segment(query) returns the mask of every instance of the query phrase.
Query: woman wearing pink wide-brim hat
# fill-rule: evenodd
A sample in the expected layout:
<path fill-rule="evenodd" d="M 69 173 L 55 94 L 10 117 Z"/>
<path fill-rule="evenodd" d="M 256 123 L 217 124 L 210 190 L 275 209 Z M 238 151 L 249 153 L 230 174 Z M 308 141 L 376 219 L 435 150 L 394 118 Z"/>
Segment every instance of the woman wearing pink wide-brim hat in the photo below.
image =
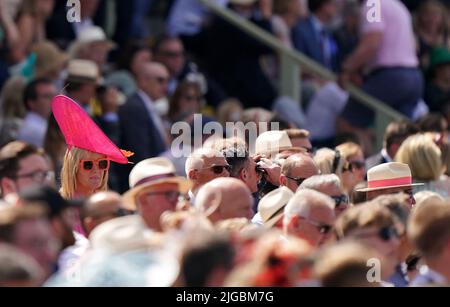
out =
<path fill-rule="evenodd" d="M 56 120 L 64 136 L 68 148 L 65 154 L 61 175 L 61 188 L 60 193 L 65 199 L 86 198 L 98 192 L 107 190 L 108 175 L 111 161 L 122 164 L 127 164 L 130 153 L 119 149 L 100 129 L 91 119 L 88 115 L 76 102 L 65 96 L 56 96 L 52 103 L 52 110 Z"/>

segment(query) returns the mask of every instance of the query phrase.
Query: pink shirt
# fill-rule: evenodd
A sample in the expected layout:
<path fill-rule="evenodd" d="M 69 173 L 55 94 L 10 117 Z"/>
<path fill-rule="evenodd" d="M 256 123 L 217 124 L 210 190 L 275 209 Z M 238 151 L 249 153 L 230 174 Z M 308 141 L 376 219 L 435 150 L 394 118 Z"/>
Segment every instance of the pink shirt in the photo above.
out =
<path fill-rule="evenodd" d="M 361 33 L 364 34 L 372 32 L 383 32 L 382 41 L 374 58 L 368 65 L 369 71 L 381 67 L 417 67 L 419 62 L 416 53 L 416 43 L 413 31 L 412 20 L 411 16 L 407 8 L 398 0 L 373 0 L 364 2 L 363 6 L 361 20 Z M 379 8 L 378 15 L 373 12 L 377 12 L 376 5 Z"/>

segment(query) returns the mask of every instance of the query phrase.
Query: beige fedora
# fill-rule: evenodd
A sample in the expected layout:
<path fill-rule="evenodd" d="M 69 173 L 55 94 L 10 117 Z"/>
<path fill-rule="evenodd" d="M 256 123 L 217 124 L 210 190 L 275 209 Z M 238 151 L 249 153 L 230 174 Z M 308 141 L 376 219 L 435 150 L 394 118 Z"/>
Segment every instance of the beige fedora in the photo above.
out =
<path fill-rule="evenodd" d="M 76 58 L 81 48 L 85 47 L 92 43 L 101 43 L 105 45 L 108 50 L 113 50 L 118 46 L 114 42 L 108 39 L 104 31 L 101 27 L 96 26 L 92 26 L 85 29 L 80 32 L 77 39 L 69 48 L 69 53 L 72 58 Z"/>
<path fill-rule="evenodd" d="M 62 70 L 68 61 L 69 59 L 68 55 L 59 49 L 57 45 L 49 41 L 44 41 L 33 45 L 32 50 L 36 55 L 35 78 L 41 78 L 46 77 L 55 70 Z"/>
<path fill-rule="evenodd" d="M 255 153 L 258 154 L 263 155 L 270 158 L 279 153 L 286 150 L 289 150 L 301 152 L 306 152 L 306 150 L 301 148 L 293 147 L 290 139 L 286 131 L 268 131 L 259 135 L 255 143 Z"/>
<path fill-rule="evenodd" d="M 136 205 L 135 198 L 137 194 L 148 187 L 164 183 L 173 183 L 178 184 L 180 193 L 186 194 L 192 188 L 192 182 L 184 177 L 175 176 L 176 171 L 175 167 L 171 161 L 166 158 L 153 158 L 142 161 L 135 166 L 131 172 L 129 178 L 129 182 L 130 190 L 123 195 L 125 206 L 131 210 L 136 210 Z"/>
<path fill-rule="evenodd" d="M 101 83 L 101 78 L 100 71 L 97 64 L 95 62 L 88 60 L 74 59 L 69 61 L 67 72 L 68 76 L 66 82 L 76 82 L 83 83 L 92 82 Z"/>
<path fill-rule="evenodd" d="M 289 188 L 285 187 L 281 187 L 264 196 L 259 203 L 258 211 L 265 226 L 269 228 L 273 227 L 282 217 L 284 212 L 284 208 L 287 204 L 294 194 Z"/>
<path fill-rule="evenodd" d="M 408 165 L 406 164 L 395 162 L 390 162 L 392 163 L 387 163 L 376 166 L 369 170 L 367 174 L 368 179 L 367 188 L 356 190 L 359 192 L 367 192 L 386 189 L 406 187 L 419 186 L 423 185 L 423 183 L 413 183 L 411 171 Z"/>

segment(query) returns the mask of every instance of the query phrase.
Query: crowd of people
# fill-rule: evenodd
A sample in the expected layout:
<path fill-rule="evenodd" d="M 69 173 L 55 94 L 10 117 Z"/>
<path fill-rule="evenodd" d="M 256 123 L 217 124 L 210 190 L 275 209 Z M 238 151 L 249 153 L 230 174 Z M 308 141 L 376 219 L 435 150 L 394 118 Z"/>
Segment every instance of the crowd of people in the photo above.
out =
<path fill-rule="evenodd" d="M 365 1 L 337 0 L 219 0 L 214 1 L 276 36 L 285 47 L 296 49 L 339 76 L 338 82 L 327 82 L 306 71 L 302 72 L 302 104 L 280 94 L 278 80 L 282 71 L 277 57 L 268 47 L 212 13 L 197 0 L 142 0 L 126 1 L 80 0 L 80 21 L 69 22 L 66 1 L 42 0 L 1 0 L 0 11 L 0 286 L 249 286 L 253 287 L 334 286 L 405 286 L 446 285 L 450 282 L 450 163 L 450 50 L 448 2 L 435 0 L 417 1 L 379 0 L 379 21 L 368 18 L 372 7 Z M 405 115 L 405 119 L 391 122 L 386 128 L 382 150 L 374 148 L 374 114 L 344 91 L 347 83 L 358 85 L 366 92 Z M 183 132 L 173 128 L 181 123 L 190 128 L 187 141 L 178 142 Z M 239 135 L 229 123 L 257 128 Z M 211 123 L 223 128 L 223 135 L 213 134 Z M 155 17 L 161 24 L 149 22 Z"/>

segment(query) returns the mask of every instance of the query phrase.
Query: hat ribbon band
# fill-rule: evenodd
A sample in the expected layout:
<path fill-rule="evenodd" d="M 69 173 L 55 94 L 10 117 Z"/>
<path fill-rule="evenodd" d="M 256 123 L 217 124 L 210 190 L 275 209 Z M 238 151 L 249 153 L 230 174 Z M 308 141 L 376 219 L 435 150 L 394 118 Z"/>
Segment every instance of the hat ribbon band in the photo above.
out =
<path fill-rule="evenodd" d="M 154 181 L 161 179 L 167 178 L 171 178 L 175 177 L 175 174 L 171 173 L 167 174 L 161 174 L 153 176 L 147 177 L 137 182 L 134 186 L 135 187 L 137 187 L 146 183 Z"/>
<path fill-rule="evenodd" d="M 377 180 L 369 181 L 368 184 L 368 188 L 376 188 L 393 186 L 410 185 L 412 184 L 412 177 L 403 177 L 399 178 L 387 179 L 381 180 Z"/>

